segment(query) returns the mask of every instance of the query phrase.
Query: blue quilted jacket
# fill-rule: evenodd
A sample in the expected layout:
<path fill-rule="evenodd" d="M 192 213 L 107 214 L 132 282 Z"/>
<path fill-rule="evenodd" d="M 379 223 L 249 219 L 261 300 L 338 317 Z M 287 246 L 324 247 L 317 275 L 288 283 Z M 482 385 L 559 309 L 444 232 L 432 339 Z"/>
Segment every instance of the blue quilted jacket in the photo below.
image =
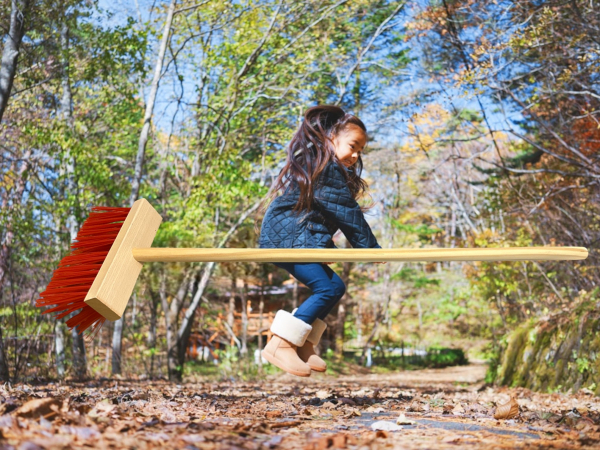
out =
<path fill-rule="evenodd" d="M 299 198 L 299 189 L 297 185 L 287 188 L 284 194 L 276 198 L 269 206 L 265 214 L 258 242 L 260 248 L 337 248 L 333 242 L 332 237 L 340 228 L 353 248 L 381 248 L 371 230 L 358 204 L 354 199 L 343 175 L 335 162 L 330 161 L 322 173 L 314 193 L 314 210 L 309 213 L 303 212 L 298 215 L 294 214 L 292 210 Z"/>

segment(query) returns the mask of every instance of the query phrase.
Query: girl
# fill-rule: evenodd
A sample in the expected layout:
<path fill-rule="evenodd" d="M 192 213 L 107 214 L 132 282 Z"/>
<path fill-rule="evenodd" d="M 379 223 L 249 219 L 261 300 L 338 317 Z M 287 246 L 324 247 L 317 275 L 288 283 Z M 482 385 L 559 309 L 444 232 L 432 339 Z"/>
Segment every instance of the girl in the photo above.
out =
<path fill-rule="evenodd" d="M 258 242 L 260 248 L 336 248 L 331 237 L 339 228 L 354 248 L 381 248 L 355 199 L 367 186 L 360 177 L 362 170 L 361 154 L 368 139 L 366 128 L 361 120 L 334 105 L 320 105 L 307 109 L 303 122 L 294 135 L 288 147 L 287 162 L 276 181 L 272 193 L 266 200 L 273 197 L 280 190 L 285 189 L 284 194 L 276 198 L 268 207 L 262 225 Z M 283 310 L 278 311 L 270 328 L 273 335 L 261 354 L 264 358 L 286 372 L 300 376 L 310 376 L 312 370 L 322 372 L 326 371 L 326 363 L 313 352 L 326 327 L 325 318 L 344 294 L 346 289 L 344 282 L 328 265 L 333 263 L 297 263 L 275 262 L 275 266 L 285 269 L 294 277 L 312 290 L 312 295 L 291 313 Z"/>

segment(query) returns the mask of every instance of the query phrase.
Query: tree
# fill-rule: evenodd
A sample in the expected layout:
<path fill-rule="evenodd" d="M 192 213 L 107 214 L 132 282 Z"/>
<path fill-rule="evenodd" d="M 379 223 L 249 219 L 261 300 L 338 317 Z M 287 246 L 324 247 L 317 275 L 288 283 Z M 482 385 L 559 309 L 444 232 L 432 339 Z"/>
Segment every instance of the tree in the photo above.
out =
<path fill-rule="evenodd" d="M 7 38 L 6 38 L 0 65 L 0 124 L 1 122 L 11 94 L 14 78 L 17 71 L 18 61 L 22 39 L 25 34 L 26 26 L 30 19 L 30 10 L 31 0 L 11 0 L 10 26 Z M 0 274 L 0 285 L 2 280 L 1 272 Z"/>
<path fill-rule="evenodd" d="M 151 123 L 163 65 L 167 47 L 168 46 L 172 23 L 175 12 L 176 0 L 171 0 L 165 21 L 162 38 L 160 45 L 149 95 L 146 103 L 143 124 L 139 139 L 138 150 L 136 157 L 135 170 L 129 202 L 131 206 L 138 199 L 142 175 L 144 167 L 144 157 L 148 141 Z M 115 322 L 113 337 L 112 373 L 117 374 L 121 373 L 121 365 L 122 353 L 121 353 L 123 329 L 125 317 L 125 312 L 122 317 Z"/>

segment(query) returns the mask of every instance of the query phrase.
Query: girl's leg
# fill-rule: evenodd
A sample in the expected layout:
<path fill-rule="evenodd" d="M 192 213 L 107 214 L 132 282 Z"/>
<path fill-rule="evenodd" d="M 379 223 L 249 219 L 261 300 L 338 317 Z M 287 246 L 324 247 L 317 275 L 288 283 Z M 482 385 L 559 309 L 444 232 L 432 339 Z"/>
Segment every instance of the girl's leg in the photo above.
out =
<path fill-rule="evenodd" d="M 331 279 L 332 284 L 336 293 L 337 300 L 333 303 L 331 303 L 329 307 L 325 309 L 319 314 L 318 318 L 322 320 L 327 316 L 339 301 L 342 297 L 346 291 L 346 286 L 343 281 L 333 270 L 326 266 L 330 270 L 334 273 Z"/>
<path fill-rule="evenodd" d="M 293 277 L 307 286 L 312 290 L 312 295 L 303 302 L 298 308 L 294 316 L 311 325 L 318 318 L 323 318 L 329 313 L 345 292 L 345 285 L 339 276 L 330 268 L 326 265 L 319 263 L 280 263 L 278 262 L 273 264 L 288 271 Z"/>

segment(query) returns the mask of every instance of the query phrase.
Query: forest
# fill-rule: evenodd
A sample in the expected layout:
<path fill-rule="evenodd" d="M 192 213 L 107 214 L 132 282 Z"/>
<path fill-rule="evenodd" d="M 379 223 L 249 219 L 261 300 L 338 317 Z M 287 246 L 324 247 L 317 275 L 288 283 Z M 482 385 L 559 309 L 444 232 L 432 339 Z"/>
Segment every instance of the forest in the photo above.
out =
<path fill-rule="evenodd" d="M 3 0 L 0 4 L 2 43 L 0 78 L 0 449 L 111 447 L 142 448 L 448 448 L 466 444 L 480 448 L 592 448 L 600 443 L 600 270 L 600 6 L 593 0 L 440 0 L 226 1 Z M 366 123 L 369 139 L 362 157 L 368 192 L 358 203 L 372 207 L 365 215 L 382 248 L 471 248 L 549 246 L 585 246 L 590 256 L 580 261 L 374 263 L 338 262 L 329 266 L 344 280 L 348 290 L 326 320 L 328 326 L 317 350 L 329 368 L 305 381 L 287 374 L 260 358 L 276 310 L 297 308 L 312 292 L 283 269 L 261 262 L 145 263 L 122 319 L 104 324 L 95 334 L 79 333 L 35 304 L 94 206 L 129 207 L 139 198 L 147 199 L 163 218 L 152 247 L 255 248 L 264 213 L 260 208 L 286 160 L 286 148 L 307 107 L 324 104 L 340 106 Z M 501 404 L 517 404 L 518 415 L 496 419 Z M 333 237 L 338 248 L 352 248 L 341 230 Z"/>

